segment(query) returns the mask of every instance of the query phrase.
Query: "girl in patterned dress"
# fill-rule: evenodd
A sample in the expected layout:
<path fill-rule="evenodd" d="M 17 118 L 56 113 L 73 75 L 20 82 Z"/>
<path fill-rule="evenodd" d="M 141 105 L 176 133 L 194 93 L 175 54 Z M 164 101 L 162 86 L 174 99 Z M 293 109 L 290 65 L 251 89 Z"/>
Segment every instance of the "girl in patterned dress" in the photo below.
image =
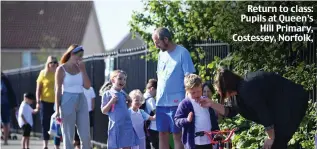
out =
<path fill-rule="evenodd" d="M 127 76 L 125 72 L 121 70 L 116 70 L 111 73 L 110 78 L 112 85 L 112 87 L 104 92 L 102 98 L 101 109 L 102 113 L 108 115 L 109 119 L 108 130 L 108 135 L 107 148 L 110 149 L 119 149 L 117 148 L 129 149 L 130 147 L 139 145 L 139 140 L 137 135 L 133 128 L 130 114 L 126 103 L 127 99 L 126 93 L 122 90 L 126 83 Z"/>

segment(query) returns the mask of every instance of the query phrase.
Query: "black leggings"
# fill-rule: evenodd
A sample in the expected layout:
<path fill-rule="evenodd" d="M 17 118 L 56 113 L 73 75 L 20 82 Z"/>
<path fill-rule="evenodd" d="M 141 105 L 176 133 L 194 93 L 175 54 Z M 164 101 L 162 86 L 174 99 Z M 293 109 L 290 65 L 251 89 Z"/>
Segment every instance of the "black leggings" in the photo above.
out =
<path fill-rule="evenodd" d="M 42 128 L 42 132 L 43 140 L 49 140 L 50 138 L 50 134 L 49 136 L 48 132 L 50 128 L 50 123 L 51 117 L 54 112 L 54 103 L 50 103 L 42 101 L 41 100 L 40 116 Z"/>

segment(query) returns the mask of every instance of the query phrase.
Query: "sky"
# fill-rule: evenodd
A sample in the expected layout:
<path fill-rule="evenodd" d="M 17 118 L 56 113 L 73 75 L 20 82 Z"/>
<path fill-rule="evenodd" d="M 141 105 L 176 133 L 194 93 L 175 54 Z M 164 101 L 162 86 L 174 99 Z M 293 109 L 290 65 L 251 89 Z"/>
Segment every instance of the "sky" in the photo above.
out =
<path fill-rule="evenodd" d="M 95 0 L 95 6 L 99 23 L 99 24 L 105 47 L 108 50 L 115 48 L 116 45 L 128 34 L 130 29 L 128 24 L 131 19 L 131 17 L 133 10 L 138 11 L 142 11 L 143 7 L 143 3 L 139 0 Z"/>

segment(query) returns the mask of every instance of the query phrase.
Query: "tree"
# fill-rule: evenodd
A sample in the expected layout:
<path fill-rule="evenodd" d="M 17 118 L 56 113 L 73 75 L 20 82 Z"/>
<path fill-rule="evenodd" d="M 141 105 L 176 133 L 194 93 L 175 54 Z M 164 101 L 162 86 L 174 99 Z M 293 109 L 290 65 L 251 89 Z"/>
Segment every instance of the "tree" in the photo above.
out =
<path fill-rule="evenodd" d="M 144 1 L 144 12 L 134 12 L 130 22 L 131 32 L 137 32 L 145 40 L 149 47 L 150 52 L 149 59 L 157 59 L 157 51 L 151 38 L 151 32 L 147 32 L 147 28 L 163 26 L 169 28 L 174 34 L 174 41 L 181 44 L 189 50 L 199 74 L 206 79 L 211 79 L 206 74 L 209 70 L 213 75 L 219 65 L 229 67 L 241 75 L 251 71 L 260 70 L 276 72 L 291 80 L 304 86 L 308 90 L 312 90 L 316 82 L 316 64 L 312 61 L 306 61 L 300 57 L 307 48 L 307 42 L 283 42 L 281 41 L 273 43 L 265 42 L 236 42 L 232 40 L 232 34 L 247 35 L 245 34 L 260 35 L 266 34 L 260 32 L 259 27 L 261 23 L 255 23 L 241 22 L 240 17 L 241 14 L 252 15 L 256 15 L 260 13 L 247 12 L 248 5 L 259 6 L 257 5 L 268 6 L 312 6 L 317 9 L 317 3 L 311 2 L 259 2 L 255 2 L 211 1 Z M 221 122 L 221 127 L 242 127 L 246 131 L 238 131 L 234 141 L 237 147 L 242 148 L 257 148 L 263 144 L 264 134 L 263 127 L 246 120 L 241 117 L 237 117 L 230 120 L 226 119 Z M 310 101 L 309 109 L 306 116 L 303 121 L 298 132 L 294 135 L 289 144 L 295 148 L 298 141 L 302 147 L 309 148 L 314 148 L 313 144 L 316 127 L 316 103 Z M 199 60 L 203 59 L 205 54 L 202 48 L 193 46 L 198 41 L 205 40 L 210 38 L 229 43 L 234 51 L 228 55 L 225 59 L 215 57 L 214 61 L 210 62 L 206 70 L 203 63 L 202 65 Z M 316 17 L 317 11 L 309 13 L 290 12 L 283 15 L 298 15 L 302 16 L 307 15 L 312 15 Z M 295 25 L 299 26 L 306 23 L 292 22 L 287 25 Z M 262 15 L 267 16 L 272 15 L 272 13 L 263 13 Z M 269 34 L 277 36 L 277 31 Z M 278 11 L 275 15 L 281 15 Z M 309 24 L 315 22 L 305 22 Z"/>

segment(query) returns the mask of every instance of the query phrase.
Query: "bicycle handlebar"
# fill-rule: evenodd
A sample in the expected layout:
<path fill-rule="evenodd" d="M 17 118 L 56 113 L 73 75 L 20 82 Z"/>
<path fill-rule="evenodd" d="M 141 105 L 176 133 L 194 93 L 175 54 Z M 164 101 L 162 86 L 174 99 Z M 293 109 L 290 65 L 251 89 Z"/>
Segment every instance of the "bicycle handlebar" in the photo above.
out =
<path fill-rule="evenodd" d="M 235 131 L 237 131 L 237 128 L 235 128 L 231 130 L 219 130 L 207 132 L 207 131 L 196 132 L 194 137 L 201 136 L 207 135 L 207 136 L 212 144 L 224 143 L 228 142 L 231 138 Z M 222 138 L 218 139 L 220 138 L 215 138 L 217 135 L 221 135 L 224 134 L 230 134 L 224 139 Z M 216 141 L 214 140 L 217 139 Z M 214 134 L 214 137 L 213 136 Z"/>

